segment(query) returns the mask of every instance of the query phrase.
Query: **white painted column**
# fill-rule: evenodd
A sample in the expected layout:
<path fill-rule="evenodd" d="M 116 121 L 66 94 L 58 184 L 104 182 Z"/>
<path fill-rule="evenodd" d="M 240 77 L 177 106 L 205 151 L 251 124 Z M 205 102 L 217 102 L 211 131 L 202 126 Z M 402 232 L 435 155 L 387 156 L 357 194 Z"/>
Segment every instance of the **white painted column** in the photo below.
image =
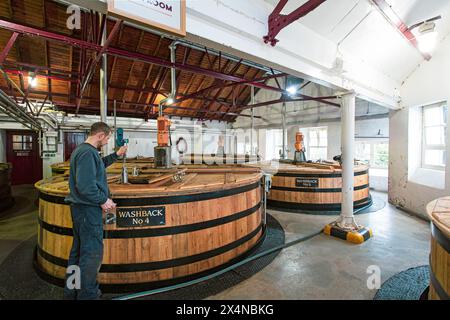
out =
<path fill-rule="evenodd" d="M 354 175 L 354 147 L 355 139 L 354 141 L 355 127 L 355 92 L 349 92 L 341 96 L 341 140 L 342 174 L 342 208 L 340 218 L 338 222 L 338 226 L 346 229 L 355 227 L 356 223 L 354 222 L 353 205 Z"/>
<path fill-rule="evenodd" d="M 282 145 L 282 154 L 281 159 L 286 159 L 286 104 L 284 101 L 282 104 L 282 140 L 283 138 Z"/>
<path fill-rule="evenodd" d="M 254 110 L 255 109 L 251 108 L 251 123 L 250 142 L 250 156 L 253 155 L 253 143 L 254 119 Z M 251 86 L 251 104 L 255 104 L 255 97 L 254 88 L 255 87 Z"/>
<path fill-rule="evenodd" d="M 102 58 L 102 62 L 100 70 L 100 117 L 101 121 L 107 123 L 108 90 L 107 71 L 107 55 L 103 53 Z M 106 41 L 106 23 L 105 25 L 101 43 L 103 46 Z M 102 148 L 103 157 L 104 156 L 108 155 L 108 145 L 104 145 Z"/>

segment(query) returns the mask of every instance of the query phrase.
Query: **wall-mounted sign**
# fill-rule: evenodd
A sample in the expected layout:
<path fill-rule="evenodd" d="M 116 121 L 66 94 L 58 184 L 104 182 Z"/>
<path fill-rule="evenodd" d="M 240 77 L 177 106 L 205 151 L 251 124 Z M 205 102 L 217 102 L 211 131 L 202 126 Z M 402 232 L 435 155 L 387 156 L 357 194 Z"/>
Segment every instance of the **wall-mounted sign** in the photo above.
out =
<path fill-rule="evenodd" d="M 44 152 L 42 155 L 43 158 L 52 158 L 56 157 L 56 153 L 52 152 Z"/>
<path fill-rule="evenodd" d="M 296 178 L 296 187 L 318 187 L 319 185 L 318 179 Z"/>
<path fill-rule="evenodd" d="M 29 152 L 16 152 L 16 156 L 21 157 L 27 157 L 29 156 Z"/>
<path fill-rule="evenodd" d="M 117 227 L 137 227 L 150 226 L 165 225 L 165 207 L 133 207 L 131 208 L 117 208 L 116 219 L 116 223 Z"/>
<path fill-rule="evenodd" d="M 108 0 L 108 12 L 125 19 L 130 19 L 140 23 L 160 29 L 160 30 L 182 36 L 186 36 L 186 4 L 185 0 Z"/>

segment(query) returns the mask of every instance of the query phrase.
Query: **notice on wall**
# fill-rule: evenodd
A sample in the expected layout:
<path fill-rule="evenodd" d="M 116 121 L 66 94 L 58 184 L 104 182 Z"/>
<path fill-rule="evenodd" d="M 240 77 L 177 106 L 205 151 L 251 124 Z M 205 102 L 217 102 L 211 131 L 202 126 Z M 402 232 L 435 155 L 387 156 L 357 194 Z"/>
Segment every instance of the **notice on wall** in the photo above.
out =
<path fill-rule="evenodd" d="M 133 207 L 131 208 L 117 208 L 116 219 L 116 223 L 117 227 L 137 227 L 152 226 L 165 225 L 165 207 Z"/>
<path fill-rule="evenodd" d="M 150 27 L 154 27 L 163 31 L 175 34 L 179 36 L 186 36 L 186 5 L 185 0 L 112 0 L 108 0 L 108 12 L 125 19 L 132 20 Z"/>

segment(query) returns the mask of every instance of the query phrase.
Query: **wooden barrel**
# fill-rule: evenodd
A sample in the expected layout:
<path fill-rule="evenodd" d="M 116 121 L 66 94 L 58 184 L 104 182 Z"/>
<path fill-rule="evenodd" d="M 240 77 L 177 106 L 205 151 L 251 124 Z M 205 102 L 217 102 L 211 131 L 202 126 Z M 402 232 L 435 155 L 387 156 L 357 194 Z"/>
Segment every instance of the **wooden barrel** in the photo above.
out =
<path fill-rule="evenodd" d="M 134 158 L 128 158 L 126 161 L 129 173 L 132 173 L 133 166 L 137 166 L 138 168 L 143 167 L 154 167 L 154 157 L 136 157 Z M 55 163 L 50 166 L 52 171 L 52 176 L 55 176 L 64 174 L 68 174 L 70 169 L 70 161 Z M 119 160 L 107 169 L 107 173 L 122 173 L 122 160 Z"/>
<path fill-rule="evenodd" d="M 215 165 L 230 164 L 240 164 L 258 161 L 260 160 L 260 157 L 256 155 L 250 156 L 251 155 L 223 154 L 219 155 L 213 154 L 184 154 L 180 159 L 180 164 L 184 165 L 195 164 Z"/>
<path fill-rule="evenodd" d="M 55 176 L 64 174 L 68 174 L 68 173 L 70 169 L 70 164 L 67 160 L 67 162 L 55 163 L 51 165 L 50 166 L 52 172 L 52 176 Z"/>
<path fill-rule="evenodd" d="M 262 241 L 264 233 L 263 215 L 264 210 L 260 170 L 244 168 L 239 172 L 237 168 L 226 172 L 208 173 L 206 169 L 195 172 L 186 171 L 182 181 L 167 180 L 144 185 L 131 184 L 123 185 L 114 183 L 110 184 L 113 201 L 117 203 L 117 222 L 112 225 L 104 225 L 104 256 L 98 279 L 105 291 L 128 291 L 147 288 L 155 288 L 189 280 L 218 270 L 245 257 Z M 52 179 L 38 182 L 36 186 L 39 190 L 39 216 L 38 239 L 35 265 L 40 275 L 49 281 L 62 285 L 72 241 L 72 223 L 69 206 L 63 201 L 68 192 L 67 177 L 53 177 Z M 149 211 L 158 213 L 147 219 Z"/>
<path fill-rule="evenodd" d="M 431 241 L 430 264 L 430 279 L 429 300 L 450 300 L 450 197 L 444 197 L 430 202 L 427 206 L 427 212 L 431 220 Z"/>
<path fill-rule="evenodd" d="M 0 212 L 6 210 L 10 208 L 14 205 L 14 198 L 12 197 L 11 182 L 11 172 L 12 168 L 11 164 L 7 163 L 0 163 Z"/>
<path fill-rule="evenodd" d="M 263 170 L 273 174 L 272 183 L 267 202 L 269 207 L 296 212 L 322 214 L 337 214 L 341 211 L 342 188 L 342 171 L 339 165 L 315 164 L 301 164 L 295 165 L 276 162 L 269 166 L 262 166 Z M 370 206 L 372 202 L 369 191 L 369 182 L 368 167 L 365 165 L 357 165 L 354 169 L 354 209 L 358 209 Z"/>

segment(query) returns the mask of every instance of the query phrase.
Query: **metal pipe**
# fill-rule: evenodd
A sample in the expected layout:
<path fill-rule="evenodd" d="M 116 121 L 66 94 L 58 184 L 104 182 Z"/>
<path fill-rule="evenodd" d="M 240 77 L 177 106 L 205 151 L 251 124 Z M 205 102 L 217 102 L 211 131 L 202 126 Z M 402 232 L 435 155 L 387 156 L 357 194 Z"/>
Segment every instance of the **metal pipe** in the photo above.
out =
<path fill-rule="evenodd" d="M 163 116 L 163 105 L 165 105 L 170 99 L 173 102 L 176 98 L 176 71 L 174 67 L 170 67 L 171 75 L 171 90 L 169 94 L 165 99 L 161 100 L 158 106 L 158 111 L 159 117 Z M 173 41 L 169 46 L 170 52 L 170 62 L 175 65 L 176 59 L 176 49 L 177 41 Z"/>
<path fill-rule="evenodd" d="M 253 139 L 254 121 L 254 110 L 255 109 L 251 108 L 251 120 L 250 145 L 250 155 L 253 155 Z M 251 86 L 251 104 L 254 105 L 255 103 L 255 97 L 254 88 L 255 87 Z"/>
<path fill-rule="evenodd" d="M 7 95 L 1 90 L 0 91 L 0 100 L 4 102 L 3 103 L 2 107 L 4 108 L 5 113 L 6 113 L 10 115 L 14 115 L 19 122 L 28 127 L 31 125 L 31 129 L 32 128 L 34 127 L 38 129 L 41 127 L 39 122 L 28 114 L 17 104 Z"/>
<path fill-rule="evenodd" d="M 113 103 L 114 111 L 114 147 L 116 150 L 117 146 L 117 128 L 116 105 L 116 101 L 115 99 Z"/>
<path fill-rule="evenodd" d="M 171 91 L 169 95 L 172 99 L 175 99 L 176 97 L 177 88 L 176 79 L 176 72 L 175 68 L 172 67 L 170 70 L 171 70 Z M 176 45 L 177 44 L 173 43 L 169 46 L 170 52 L 170 61 L 173 63 L 177 62 L 176 61 Z"/>
<path fill-rule="evenodd" d="M 46 117 L 42 115 L 43 116 L 41 116 L 37 119 L 40 120 L 44 122 L 50 127 L 54 130 L 57 130 L 58 127 L 57 124 L 51 123 Z"/>
<path fill-rule="evenodd" d="M 108 98 L 107 94 L 108 90 L 107 67 L 107 54 L 103 52 L 102 57 L 102 62 L 100 70 L 100 117 L 102 122 L 107 123 L 107 110 L 108 106 L 107 104 Z M 104 30 L 102 33 L 102 39 L 101 43 L 104 47 L 107 40 L 106 34 L 107 32 L 107 26 L 106 22 L 104 26 Z M 104 145 L 102 148 L 103 157 L 108 154 L 108 145 Z"/>
<path fill-rule="evenodd" d="M 201 46 L 191 42 L 184 40 L 177 40 L 173 42 L 176 45 L 180 44 L 181 45 L 193 49 L 205 52 L 207 51 L 209 55 L 209 53 L 216 56 L 220 56 L 234 62 L 239 62 L 244 65 L 245 65 L 265 71 L 271 74 L 272 76 L 271 69 L 271 68 L 249 61 L 245 60 L 241 60 L 241 59 L 230 54 L 226 53 L 210 48 L 206 48 L 206 46 Z M 280 73 L 282 72 L 278 72 L 276 73 Z"/>
<path fill-rule="evenodd" d="M 282 159 L 286 159 L 286 104 L 287 103 L 283 102 L 282 107 L 282 147 L 282 153 L 281 157 Z"/>

